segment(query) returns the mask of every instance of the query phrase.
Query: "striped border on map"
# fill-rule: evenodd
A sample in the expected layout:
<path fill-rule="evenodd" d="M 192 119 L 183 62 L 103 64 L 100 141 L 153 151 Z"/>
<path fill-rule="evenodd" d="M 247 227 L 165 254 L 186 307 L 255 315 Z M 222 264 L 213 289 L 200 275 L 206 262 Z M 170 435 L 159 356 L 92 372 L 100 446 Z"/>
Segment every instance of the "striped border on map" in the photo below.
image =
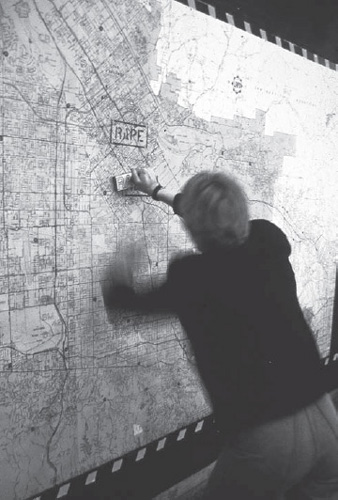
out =
<path fill-rule="evenodd" d="M 53 487 L 39 494 L 28 498 L 27 500 L 81 500 L 95 499 L 100 500 L 101 496 L 99 495 L 97 490 L 104 484 L 112 494 L 112 498 L 117 498 L 114 494 L 113 488 L 118 490 L 125 499 L 124 489 L 133 481 L 133 476 L 137 473 L 137 469 L 143 467 L 148 462 L 158 465 L 162 461 L 165 454 L 174 452 L 174 450 L 180 446 L 187 446 L 197 439 L 207 435 L 218 434 L 215 424 L 214 416 L 211 414 L 173 432 L 113 460 L 87 472 L 75 477 L 64 483 Z M 139 492 L 142 498 L 142 492 Z M 121 473 L 123 476 L 121 481 Z"/>
<path fill-rule="evenodd" d="M 236 27 L 261 38 L 295 54 L 335 71 L 338 71 L 338 64 L 334 63 L 291 42 L 285 40 L 275 35 L 269 33 L 259 27 L 255 24 L 246 21 L 241 17 L 237 15 L 227 13 L 224 9 L 219 6 L 214 6 L 200 0 L 175 0 L 175 1 L 221 21 L 225 22 Z"/>

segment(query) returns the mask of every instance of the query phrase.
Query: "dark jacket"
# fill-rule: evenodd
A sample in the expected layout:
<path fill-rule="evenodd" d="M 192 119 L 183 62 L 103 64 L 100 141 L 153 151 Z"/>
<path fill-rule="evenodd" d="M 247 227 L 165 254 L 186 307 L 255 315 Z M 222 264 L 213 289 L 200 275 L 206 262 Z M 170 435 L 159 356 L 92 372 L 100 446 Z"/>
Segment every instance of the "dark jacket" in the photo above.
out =
<path fill-rule="evenodd" d="M 305 320 L 297 298 L 296 282 L 289 258 L 291 247 L 284 233 L 275 225 L 265 220 L 253 220 L 251 224 L 249 239 L 237 248 L 225 248 L 187 256 L 174 260 L 169 266 L 166 282 L 160 287 L 147 294 L 136 294 L 131 288 L 121 287 L 111 290 L 105 296 L 106 307 L 124 307 L 145 311 L 172 311 L 177 314 L 192 344 L 200 374 L 210 397 L 219 428 L 229 434 L 292 413 L 316 400 L 324 392 L 322 380 L 320 358 L 313 334 Z"/>

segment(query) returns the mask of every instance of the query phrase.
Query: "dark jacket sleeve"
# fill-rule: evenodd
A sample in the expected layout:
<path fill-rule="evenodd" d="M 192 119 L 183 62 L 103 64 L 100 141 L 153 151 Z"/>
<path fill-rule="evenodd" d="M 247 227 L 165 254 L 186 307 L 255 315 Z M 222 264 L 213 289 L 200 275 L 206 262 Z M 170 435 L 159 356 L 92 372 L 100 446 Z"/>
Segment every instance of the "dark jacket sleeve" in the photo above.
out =
<path fill-rule="evenodd" d="M 180 207 L 180 203 L 182 195 L 181 193 L 177 193 L 174 198 L 173 203 L 173 210 L 175 214 L 180 216 L 181 218 L 182 216 L 182 215 Z"/>
<path fill-rule="evenodd" d="M 282 230 L 270 221 L 262 219 L 259 219 L 251 221 L 250 244 L 250 248 L 251 248 L 265 258 L 269 259 L 279 257 L 289 257 L 291 253 L 291 246 L 286 236 Z"/>
<path fill-rule="evenodd" d="M 124 285 L 115 286 L 112 284 L 105 284 L 101 287 L 105 306 L 108 310 L 119 309 L 132 310 L 145 313 L 149 312 L 154 313 L 175 312 L 176 308 L 176 301 L 177 279 L 179 272 L 179 261 L 174 260 L 169 266 L 166 281 L 161 285 L 148 292 L 144 292 L 140 293 L 135 291 L 133 287 Z"/>

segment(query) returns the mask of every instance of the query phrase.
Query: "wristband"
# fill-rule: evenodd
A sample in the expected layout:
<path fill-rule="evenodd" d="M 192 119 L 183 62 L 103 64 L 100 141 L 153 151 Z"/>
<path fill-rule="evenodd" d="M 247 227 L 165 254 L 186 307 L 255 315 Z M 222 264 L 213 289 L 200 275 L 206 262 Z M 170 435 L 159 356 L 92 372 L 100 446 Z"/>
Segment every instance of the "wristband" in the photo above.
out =
<path fill-rule="evenodd" d="M 158 201 L 157 195 L 160 190 L 163 189 L 163 185 L 162 187 L 159 183 L 154 189 L 152 192 L 151 196 L 153 200 Z"/>

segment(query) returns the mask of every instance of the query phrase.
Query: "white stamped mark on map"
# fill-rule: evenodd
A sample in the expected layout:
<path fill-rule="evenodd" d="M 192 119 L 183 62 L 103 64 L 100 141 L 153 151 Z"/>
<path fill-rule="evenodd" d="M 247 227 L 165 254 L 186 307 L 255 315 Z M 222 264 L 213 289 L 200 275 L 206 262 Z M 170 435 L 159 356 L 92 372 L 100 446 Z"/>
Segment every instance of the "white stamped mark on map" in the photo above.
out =
<path fill-rule="evenodd" d="M 134 436 L 135 436 L 139 435 L 143 433 L 143 428 L 138 424 L 134 424 L 133 427 Z"/>

